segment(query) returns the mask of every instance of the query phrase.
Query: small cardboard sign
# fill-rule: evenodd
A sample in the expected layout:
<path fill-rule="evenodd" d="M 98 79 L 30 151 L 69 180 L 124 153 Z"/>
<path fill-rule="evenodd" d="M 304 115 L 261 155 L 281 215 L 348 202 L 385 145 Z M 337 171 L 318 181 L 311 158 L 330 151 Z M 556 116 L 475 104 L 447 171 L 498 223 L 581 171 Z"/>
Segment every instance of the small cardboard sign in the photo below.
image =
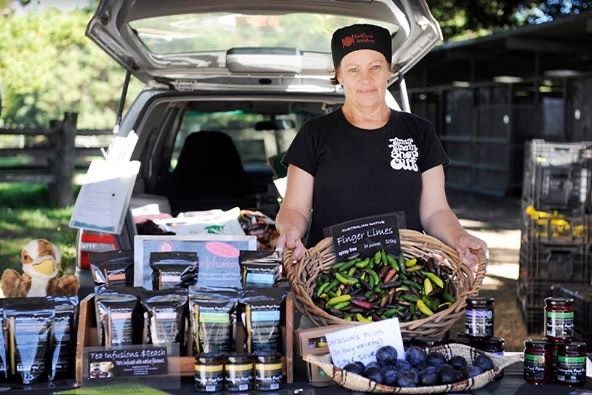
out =
<path fill-rule="evenodd" d="M 333 238 L 333 244 L 337 261 L 348 259 L 357 256 L 364 258 L 371 256 L 378 250 L 383 250 L 387 253 L 396 256 L 400 255 L 399 217 L 397 213 L 388 213 L 374 216 L 365 217 L 345 222 L 329 227 L 324 230 L 325 236 L 329 236 Z"/>
<path fill-rule="evenodd" d="M 103 347 L 90 347 L 85 349 L 84 370 L 84 383 L 88 385 L 101 385 L 108 382 L 121 382 L 142 380 L 146 384 L 152 385 L 158 388 L 179 388 L 179 368 L 178 363 L 171 363 L 170 357 L 178 356 L 178 344 L 162 346 L 152 345 L 133 345 L 109 348 Z"/>
<path fill-rule="evenodd" d="M 389 345 L 394 347 L 397 351 L 398 359 L 404 359 L 405 353 L 398 318 L 390 319 L 358 326 L 325 334 L 332 360 L 334 365 L 343 368 L 346 364 L 359 361 L 365 364 L 376 361 L 375 354 L 380 347 Z"/>

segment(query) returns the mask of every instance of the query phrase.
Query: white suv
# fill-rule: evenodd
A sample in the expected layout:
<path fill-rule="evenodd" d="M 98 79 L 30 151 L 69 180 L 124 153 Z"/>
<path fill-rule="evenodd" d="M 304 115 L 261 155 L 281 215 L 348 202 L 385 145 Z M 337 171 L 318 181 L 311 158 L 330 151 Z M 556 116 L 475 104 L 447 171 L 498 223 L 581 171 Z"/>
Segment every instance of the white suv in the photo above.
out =
<path fill-rule="evenodd" d="M 155 202 L 172 215 L 182 211 L 232 207 L 257 208 L 273 218 L 278 208 L 275 192 L 271 183 L 275 175 L 268 159 L 285 151 L 301 124 L 308 119 L 338 108 L 344 100 L 340 87 L 329 84 L 334 72 L 330 50 L 331 35 L 336 28 L 357 23 L 372 23 L 388 28 L 393 38 L 393 75 L 388 98 L 393 107 L 409 111 L 404 74 L 442 40 L 441 31 L 424 0 L 262 0 L 238 1 L 214 0 L 199 1 L 179 0 L 157 1 L 102 0 L 88 26 L 86 34 L 125 69 L 146 84 L 125 115 L 119 118 L 118 134 L 124 137 L 134 130 L 139 138 L 131 159 L 141 161 L 131 205 Z M 117 235 L 83 231 L 79 233 L 78 264 L 80 268 L 88 268 L 88 252 L 132 248 L 136 228 L 130 213 L 122 232 Z"/>

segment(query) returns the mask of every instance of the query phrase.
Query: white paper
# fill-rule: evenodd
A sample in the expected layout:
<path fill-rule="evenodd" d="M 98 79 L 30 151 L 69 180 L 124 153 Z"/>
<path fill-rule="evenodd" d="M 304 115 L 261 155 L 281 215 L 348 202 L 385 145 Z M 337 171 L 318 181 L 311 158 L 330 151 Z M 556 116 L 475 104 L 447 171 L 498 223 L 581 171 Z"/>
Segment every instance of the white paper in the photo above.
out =
<path fill-rule="evenodd" d="M 287 177 L 282 177 L 284 178 L 279 178 L 274 180 L 273 182 L 282 200 L 285 196 L 286 191 L 287 187 Z"/>
<path fill-rule="evenodd" d="M 394 347 L 397 351 L 399 360 L 405 358 L 403 342 L 398 319 L 390 319 L 368 324 L 355 326 L 351 328 L 325 334 L 333 363 L 335 365 L 342 368 L 348 363 L 360 361 L 365 365 L 375 360 L 375 353 L 380 347 L 389 345 Z"/>
<path fill-rule="evenodd" d="M 70 222 L 70 227 L 117 234 L 121 232 L 135 181 L 140 165 L 139 161 L 124 161 L 118 162 L 95 159 L 90 165 L 83 185 L 78 195 Z"/>

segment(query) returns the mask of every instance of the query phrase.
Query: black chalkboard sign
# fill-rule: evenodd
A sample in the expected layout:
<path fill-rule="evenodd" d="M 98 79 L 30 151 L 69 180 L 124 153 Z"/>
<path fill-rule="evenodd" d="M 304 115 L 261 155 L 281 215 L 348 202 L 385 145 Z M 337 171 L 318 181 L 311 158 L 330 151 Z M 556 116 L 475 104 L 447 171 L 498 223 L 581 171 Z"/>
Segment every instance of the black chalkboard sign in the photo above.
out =
<path fill-rule="evenodd" d="M 355 257 L 365 258 L 371 256 L 378 250 L 382 250 L 391 255 L 398 256 L 400 252 L 399 218 L 397 213 L 389 213 L 352 220 L 329 227 L 324 230 L 325 236 L 333 238 L 333 244 L 337 261 L 348 259 Z"/>
<path fill-rule="evenodd" d="M 88 352 L 88 380 L 93 381 L 110 380 L 122 378 L 136 378 L 168 374 L 168 368 L 167 347 L 147 346 L 141 349 L 136 347 L 130 348 L 106 349 Z"/>

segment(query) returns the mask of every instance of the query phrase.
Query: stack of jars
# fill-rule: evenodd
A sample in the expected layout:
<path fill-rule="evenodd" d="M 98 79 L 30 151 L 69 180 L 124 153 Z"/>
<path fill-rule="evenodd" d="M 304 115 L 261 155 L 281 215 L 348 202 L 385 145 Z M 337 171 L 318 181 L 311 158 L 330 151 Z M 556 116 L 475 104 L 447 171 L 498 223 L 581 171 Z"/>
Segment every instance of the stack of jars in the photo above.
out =
<path fill-rule="evenodd" d="M 570 298 L 546 298 L 545 302 L 544 317 L 544 325 L 545 339 L 530 339 L 525 341 L 524 360 L 524 379 L 531 384 L 555 383 L 569 385 L 584 385 L 586 380 L 586 344 L 582 342 L 576 342 L 572 340 L 574 335 L 574 301 Z"/>
<path fill-rule="evenodd" d="M 468 338 L 470 346 L 487 352 L 503 355 L 505 342 L 503 338 L 494 336 L 494 298 L 488 297 L 475 297 L 467 299 L 467 306 L 465 312 L 465 334 Z"/>

